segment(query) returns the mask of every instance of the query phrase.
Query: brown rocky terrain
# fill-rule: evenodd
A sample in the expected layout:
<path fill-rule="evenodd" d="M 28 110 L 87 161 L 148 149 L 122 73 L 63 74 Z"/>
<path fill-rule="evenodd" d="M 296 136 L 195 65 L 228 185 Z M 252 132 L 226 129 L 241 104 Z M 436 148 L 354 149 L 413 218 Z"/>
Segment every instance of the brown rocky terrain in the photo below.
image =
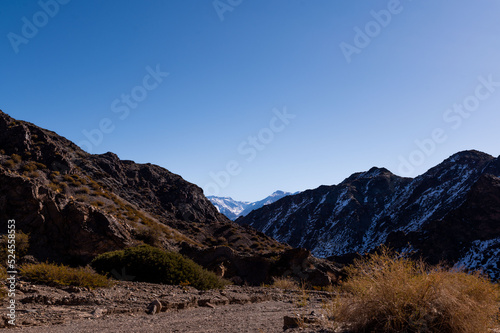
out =
<path fill-rule="evenodd" d="M 31 246 L 37 258 L 55 260 L 63 262 L 87 262 L 96 254 L 125 247 L 139 240 L 161 243 L 162 247 L 177 250 L 182 242 L 198 247 L 230 244 L 236 250 L 249 253 L 263 251 L 279 251 L 286 247 L 252 230 L 240 228 L 218 212 L 206 198 L 200 188 L 158 166 L 149 164 L 137 164 L 131 161 L 122 161 L 115 154 L 89 155 L 71 142 L 53 133 L 26 122 L 17 121 L 0 112 L 0 220 L 4 223 L 6 219 L 15 219 L 17 228 L 33 235 Z"/>
<path fill-rule="evenodd" d="M 240 284 L 244 282 L 256 285 L 270 281 L 273 276 L 284 273 L 295 275 L 299 279 L 308 279 L 314 285 L 325 285 L 335 281 L 338 269 L 326 260 L 313 259 L 309 253 L 291 252 L 287 256 L 300 255 L 291 266 L 280 258 L 290 246 L 280 243 L 250 227 L 243 227 L 231 221 L 219 212 L 204 195 L 201 188 L 157 165 L 136 163 L 120 159 L 113 153 L 94 155 L 86 153 L 73 143 L 55 133 L 27 122 L 16 120 L 0 111 L 0 230 L 7 231 L 7 220 L 16 220 L 16 230 L 30 235 L 29 252 L 36 260 L 75 265 L 86 265 L 98 254 L 144 243 L 184 254 L 214 272 L 223 264 L 226 268 L 225 276 Z"/>

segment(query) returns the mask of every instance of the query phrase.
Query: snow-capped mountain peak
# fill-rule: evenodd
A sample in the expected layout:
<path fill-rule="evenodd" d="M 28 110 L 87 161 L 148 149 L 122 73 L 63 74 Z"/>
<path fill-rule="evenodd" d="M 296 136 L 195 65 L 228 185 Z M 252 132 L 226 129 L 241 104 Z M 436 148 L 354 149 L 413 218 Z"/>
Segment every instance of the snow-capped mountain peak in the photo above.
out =
<path fill-rule="evenodd" d="M 209 196 L 207 197 L 218 210 L 221 213 L 225 215 L 232 220 L 236 220 L 238 217 L 247 215 L 251 211 L 262 207 L 269 204 L 273 203 L 282 198 L 289 195 L 293 194 L 289 192 L 279 191 L 274 192 L 274 193 L 262 200 L 255 202 L 238 201 L 233 199 L 230 197 L 225 197 Z"/>

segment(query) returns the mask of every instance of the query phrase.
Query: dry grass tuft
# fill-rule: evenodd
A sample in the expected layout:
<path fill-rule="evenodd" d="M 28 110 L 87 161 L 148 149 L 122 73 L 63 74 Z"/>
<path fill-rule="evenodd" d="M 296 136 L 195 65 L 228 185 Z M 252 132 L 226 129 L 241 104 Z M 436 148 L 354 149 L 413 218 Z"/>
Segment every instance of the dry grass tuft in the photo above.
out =
<path fill-rule="evenodd" d="M 68 286 L 87 287 L 92 289 L 102 287 L 107 287 L 111 286 L 111 281 L 106 277 L 96 273 L 89 267 L 84 267 L 72 268 L 67 266 L 45 263 L 40 263 L 38 264 L 28 264 L 21 267 L 20 272 L 21 275 L 31 281 L 52 286 Z"/>
<path fill-rule="evenodd" d="M 284 290 L 299 290 L 299 287 L 296 281 L 291 278 L 287 277 L 274 277 L 272 287 Z"/>
<path fill-rule="evenodd" d="M 383 248 L 379 253 L 357 261 L 347 269 L 348 278 L 340 289 L 340 294 L 333 302 L 330 313 L 336 321 L 345 323 L 349 330 L 357 332 L 411 332 L 474 333 L 487 332 L 498 323 L 500 293 L 498 285 L 493 284 L 488 278 L 477 272 L 470 274 L 460 271 L 449 270 L 442 267 L 430 267 L 422 261 L 413 261 Z"/>

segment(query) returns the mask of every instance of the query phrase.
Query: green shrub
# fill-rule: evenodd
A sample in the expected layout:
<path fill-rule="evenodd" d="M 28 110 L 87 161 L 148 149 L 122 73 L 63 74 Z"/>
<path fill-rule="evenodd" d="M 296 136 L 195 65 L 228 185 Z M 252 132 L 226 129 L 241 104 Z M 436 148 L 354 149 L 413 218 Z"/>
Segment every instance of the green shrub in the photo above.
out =
<path fill-rule="evenodd" d="M 93 288 L 108 287 L 111 285 L 111 281 L 106 277 L 96 273 L 90 267 L 84 267 L 72 268 L 67 266 L 47 263 L 40 263 L 38 264 L 31 264 L 23 265 L 20 269 L 20 275 L 33 282 L 44 284 L 51 286 L 72 286 Z"/>
<path fill-rule="evenodd" d="M 221 288 L 225 285 L 224 281 L 218 277 L 212 272 L 207 271 L 197 264 L 177 253 L 171 252 L 166 252 L 148 245 L 147 244 L 123 250 L 105 253 L 98 256 L 91 263 L 92 267 L 99 273 L 110 273 L 114 270 L 120 272 L 123 270 L 127 272 L 127 275 L 134 276 L 136 280 L 140 281 L 173 285 L 188 284 L 198 289 L 204 290 L 208 289 Z"/>
<path fill-rule="evenodd" d="M 422 261 L 413 261 L 383 247 L 380 253 L 358 260 L 347 269 L 348 278 L 340 290 L 340 295 L 334 301 L 331 308 L 331 314 L 335 319 L 348 325 L 350 330 L 357 332 L 423 332 L 466 333 L 487 332 L 497 324 L 500 298 L 499 288 L 487 278 L 478 273 L 469 274 L 465 272 L 449 270 L 442 267 L 430 267 Z"/>

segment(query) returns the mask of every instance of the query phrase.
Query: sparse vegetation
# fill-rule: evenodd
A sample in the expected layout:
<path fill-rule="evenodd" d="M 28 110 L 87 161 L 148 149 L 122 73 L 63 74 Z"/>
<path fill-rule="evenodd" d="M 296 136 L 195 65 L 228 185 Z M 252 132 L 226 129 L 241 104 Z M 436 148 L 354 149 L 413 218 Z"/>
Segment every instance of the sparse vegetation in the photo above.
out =
<path fill-rule="evenodd" d="M 6 268 L 2 265 L 0 267 L 0 280 L 5 281 L 7 278 L 8 277 Z"/>
<path fill-rule="evenodd" d="M 48 168 L 43 164 L 38 162 L 30 161 L 22 166 L 22 168 L 24 171 L 31 172 L 35 171 L 39 169 L 44 169 Z"/>
<path fill-rule="evenodd" d="M 305 281 L 302 281 L 300 285 L 300 297 L 296 304 L 299 307 L 303 307 L 304 309 L 307 305 L 309 300 L 309 296 L 307 284 Z"/>
<path fill-rule="evenodd" d="M 142 227 L 137 230 L 136 234 L 136 238 L 139 240 L 143 241 L 144 243 L 152 246 L 157 247 L 161 245 L 161 241 L 160 236 L 161 236 L 161 232 L 156 231 L 151 228 L 147 227 Z"/>
<path fill-rule="evenodd" d="M 15 232 L 15 254 L 17 258 L 21 258 L 25 256 L 28 252 L 29 246 L 29 235 L 21 231 Z M 0 262 L 5 263 L 7 259 L 8 253 L 8 241 L 9 239 L 7 233 L 1 237 L 0 242 Z"/>
<path fill-rule="evenodd" d="M 273 280 L 273 284 L 270 286 L 284 290 L 296 290 L 300 289 L 296 281 L 289 277 L 274 277 Z"/>
<path fill-rule="evenodd" d="M 11 157 L 11 158 L 16 164 L 21 162 L 22 161 L 22 157 L 20 155 L 16 154 L 12 154 Z"/>
<path fill-rule="evenodd" d="M 3 300 L 8 293 L 7 287 L 2 284 L 0 284 L 0 301 Z M 0 267 L 0 280 L 2 281 L 6 281 L 7 277 L 7 272 L 6 268 L 2 265 Z"/>
<path fill-rule="evenodd" d="M 26 175 L 31 178 L 36 178 L 40 176 L 40 174 L 36 171 L 31 171 Z"/>
<path fill-rule="evenodd" d="M 334 301 L 330 310 L 332 316 L 339 322 L 346 323 L 354 332 L 436 332 L 447 333 L 486 332 L 497 323 L 499 311 L 499 287 L 491 283 L 489 279 L 476 272 L 471 274 L 465 272 L 449 270 L 442 267 L 430 267 L 422 261 L 413 261 L 383 247 L 379 253 L 357 261 L 347 269 L 348 278 L 341 288 L 341 293 Z"/>
<path fill-rule="evenodd" d="M 60 186 L 57 184 L 52 182 L 47 185 L 52 191 L 59 192 L 62 190 Z"/>
<path fill-rule="evenodd" d="M 4 166 L 10 169 L 15 169 L 13 168 L 17 165 L 16 164 L 13 159 L 7 159 L 9 160 L 5 160 L 3 163 Z"/>
<path fill-rule="evenodd" d="M 100 200 L 97 200 L 93 202 L 92 203 L 91 205 L 95 207 L 102 207 L 104 206 L 104 202 Z"/>
<path fill-rule="evenodd" d="M 89 188 L 87 187 L 82 187 L 78 189 L 75 192 L 78 194 L 84 194 L 89 195 L 91 192 Z"/>
<path fill-rule="evenodd" d="M 201 290 L 221 288 L 225 285 L 224 281 L 218 277 L 212 272 L 207 271 L 197 264 L 177 253 L 171 252 L 166 252 L 148 245 L 147 244 L 123 250 L 105 253 L 96 257 L 91 264 L 97 272 L 104 273 L 109 273 L 114 270 L 120 271 L 123 269 L 130 275 L 135 277 L 138 281 L 176 285 L 189 283 L 189 285 Z"/>
<path fill-rule="evenodd" d="M 102 287 L 108 287 L 111 285 L 111 281 L 105 276 L 96 273 L 89 267 L 82 267 L 74 268 L 62 265 L 46 263 L 41 263 L 37 264 L 29 264 L 25 265 L 20 268 L 20 275 L 33 282 L 44 284 L 51 286 L 66 286 L 87 287 L 92 289 Z"/>

